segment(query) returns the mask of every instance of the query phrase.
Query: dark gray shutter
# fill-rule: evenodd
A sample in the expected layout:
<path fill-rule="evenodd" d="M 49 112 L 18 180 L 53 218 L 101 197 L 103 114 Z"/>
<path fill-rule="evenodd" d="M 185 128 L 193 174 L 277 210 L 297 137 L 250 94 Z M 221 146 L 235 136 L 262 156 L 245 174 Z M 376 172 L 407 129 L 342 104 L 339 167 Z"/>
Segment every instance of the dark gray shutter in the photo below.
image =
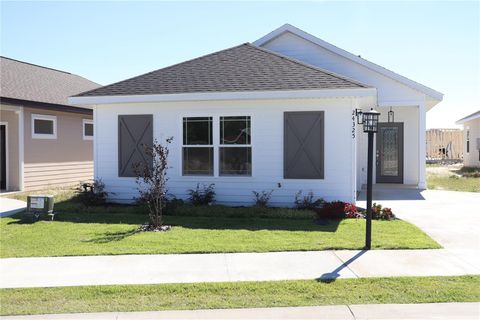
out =
<path fill-rule="evenodd" d="M 324 111 L 307 111 L 305 112 L 284 112 L 284 178 L 289 179 L 324 179 Z"/>
<path fill-rule="evenodd" d="M 143 163 L 148 165 L 152 165 L 152 159 L 145 152 L 145 146 L 153 146 L 153 115 L 118 115 L 118 173 L 120 177 L 134 177 L 135 174 L 133 166 L 137 163 Z"/>

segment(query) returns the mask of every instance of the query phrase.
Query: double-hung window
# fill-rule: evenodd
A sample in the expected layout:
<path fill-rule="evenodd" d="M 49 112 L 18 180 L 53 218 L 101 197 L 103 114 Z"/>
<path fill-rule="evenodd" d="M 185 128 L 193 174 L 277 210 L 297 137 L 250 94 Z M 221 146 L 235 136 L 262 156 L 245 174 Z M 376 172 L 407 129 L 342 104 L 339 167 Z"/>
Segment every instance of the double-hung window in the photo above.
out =
<path fill-rule="evenodd" d="M 182 151 L 183 155 L 183 175 L 201 175 L 212 176 L 214 172 L 213 149 L 213 129 L 212 127 L 213 121 L 212 117 L 187 117 L 183 119 L 183 146 Z"/>
<path fill-rule="evenodd" d="M 252 158 L 251 135 L 251 120 L 249 116 L 235 116 L 233 117 L 220 117 L 219 121 L 220 129 L 219 163 L 219 175 L 224 176 L 230 175 L 237 176 L 251 176 L 252 170 Z"/>
<path fill-rule="evenodd" d="M 250 116 L 222 116 L 220 117 L 187 117 L 183 118 L 182 172 L 184 176 L 195 175 L 218 176 L 252 176 L 252 170 L 251 120 Z M 219 134 L 213 134 L 215 132 Z"/>

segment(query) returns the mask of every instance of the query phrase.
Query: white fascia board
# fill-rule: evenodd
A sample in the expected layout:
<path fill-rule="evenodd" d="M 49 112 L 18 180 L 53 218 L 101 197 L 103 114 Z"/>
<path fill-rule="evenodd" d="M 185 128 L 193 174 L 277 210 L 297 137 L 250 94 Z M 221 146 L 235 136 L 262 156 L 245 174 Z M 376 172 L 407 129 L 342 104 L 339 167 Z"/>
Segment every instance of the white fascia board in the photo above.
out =
<path fill-rule="evenodd" d="M 465 123 L 466 122 L 476 119 L 480 118 L 480 111 L 478 111 L 468 116 L 457 121 L 456 122 L 457 125 L 460 125 Z"/>
<path fill-rule="evenodd" d="M 351 89 L 332 89 L 310 90 L 271 91 L 267 91 L 229 92 L 217 92 L 195 93 L 170 94 L 150 95 L 129 95 L 107 96 L 92 96 L 70 97 L 68 99 L 70 104 L 75 105 L 88 105 L 103 104 L 126 103 L 151 102 L 174 101 L 203 101 L 226 100 L 258 100 L 281 99 L 303 99 L 314 98 L 337 97 L 357 97 L 376 96 L 376 88 L 355 88 Z"/>
<path fill-rule="evenodd" d="M 284 33 L 289 32 L 309 41 L 330 51 L 346 58 L 379 73 L 427 95 L 439 102 L 443 100 L 443 94 L 433 89 L 407 78 L 385 68 L 381 66 L 359 57 L 347 51 L 337 47 L 310 34 L 289 24 L 286 24 L 271 32 L 252 43 L 258 46 L 261 46 L 274 39 Z"/>

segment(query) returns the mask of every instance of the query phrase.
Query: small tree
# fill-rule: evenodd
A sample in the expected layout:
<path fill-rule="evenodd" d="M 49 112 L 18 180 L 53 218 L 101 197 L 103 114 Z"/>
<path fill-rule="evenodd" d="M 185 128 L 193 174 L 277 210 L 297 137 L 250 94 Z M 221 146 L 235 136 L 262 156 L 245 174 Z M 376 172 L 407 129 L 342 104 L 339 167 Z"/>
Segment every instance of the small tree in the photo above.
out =
<path fill-rule="evenodd" d="M 151 166 L 144 163 L 137 163 L 134 165 L 134 169 L 136 176 L 136 182 L 138 186 L 139 195 L 138 202 L 146 204 L 149 212 L 149 230 L 162 230 L 163 220 L 163 211 L 166 205 L 166 201 L 167 191 L 166 184 L 168 180 L 167 176 L 169 150 L 167 145 L 162 145 L 155 139 L 152 146 L 145 146 L 145 152 L 152 160 Z M 166 143 L 168 144 L 172 142 L 173 137 L 166 139 Z"/>

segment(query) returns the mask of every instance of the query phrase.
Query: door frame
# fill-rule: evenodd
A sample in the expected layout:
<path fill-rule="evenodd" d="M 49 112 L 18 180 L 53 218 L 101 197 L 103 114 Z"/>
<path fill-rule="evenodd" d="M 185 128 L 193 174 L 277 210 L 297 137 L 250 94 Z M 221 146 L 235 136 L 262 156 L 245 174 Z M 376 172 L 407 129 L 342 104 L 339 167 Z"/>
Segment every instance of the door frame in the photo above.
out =
<path fill-rule="evenodd" d="M 376 183 L 385 183 L 404 184 L 404 122 L 391 122 L 393 123 L 385 122 L 378 122 L 378 129 L 376 141 L 376 152 L 375 150 L 376 158 Z M 379 138 L 380 132 L 380 127 L 395 127 L 399 128 L 398 159 L 399 159 L 398 176 L 393 177 L 381 176 L 380 171 L 380 165 L 381 157 L 379 153 L 381 148 L 383 144 L 383 139 Z"/>
<path fill-rule="evenodd" d="M 5 190 L 8 190 L 9 188 L 9 148 L 8 129 L 8 122 L 0 122 L 0 126 L 5 126 L 5 169 L 6 173 L 5 178 Z"/>

